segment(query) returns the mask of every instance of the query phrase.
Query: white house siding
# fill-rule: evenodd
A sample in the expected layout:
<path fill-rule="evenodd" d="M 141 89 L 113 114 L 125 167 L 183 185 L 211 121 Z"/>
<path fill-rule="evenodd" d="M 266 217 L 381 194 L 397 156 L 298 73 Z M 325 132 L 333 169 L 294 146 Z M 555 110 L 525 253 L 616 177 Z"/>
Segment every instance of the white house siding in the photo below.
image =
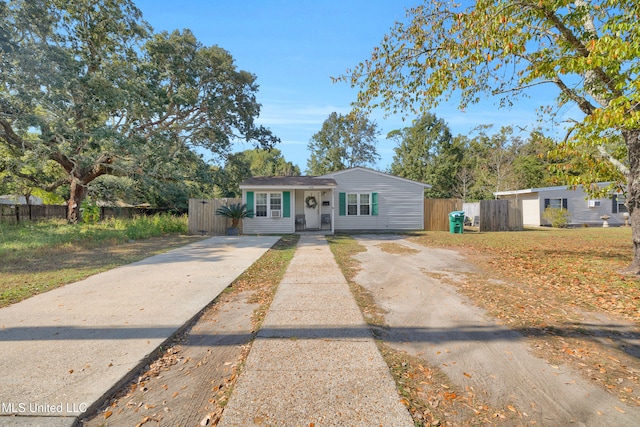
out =
<path fill-rule="evenodd" d="M 294 216 L 293 207 L 295 204 L 295 191 L 291 191 L 291 212 L 290 217 L 272 218 L 266 218 L 262 217 L 258 218 L 247 218 L 243 220 L 243 234 L 288 234 L 294 232 Z M 247 203 L 246 196 L 246 192 L 254 192 L 254 194 L 260 192 L 279 192 L 278 190 L 254 188 L 243 191 L 243 203 Z M 252 205 L 247 208 L 253 209 Z"/>
<path fill-rule="evenodd" d="M 416 230 L 423 229 L 424 220 L 423 216 L 424 202 L 424 186 L 418 183 L 365 169 L 356 168 L 325 175 L 322 178 L 333 178 L 337 183 L 337 187 L 333 195 L 332 205 L 334 209 L 335 230 Z M 339 193 L 378 193 L 378 215 L 356 216 L 339 215 Z"/>

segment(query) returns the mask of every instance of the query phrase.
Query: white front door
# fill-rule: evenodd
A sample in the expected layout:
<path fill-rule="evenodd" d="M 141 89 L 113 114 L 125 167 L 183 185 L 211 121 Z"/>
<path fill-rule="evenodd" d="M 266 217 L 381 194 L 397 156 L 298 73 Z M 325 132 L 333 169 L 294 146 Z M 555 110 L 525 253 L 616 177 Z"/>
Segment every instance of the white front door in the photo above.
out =
<path fill-rule="evenodd" d="M 319 191 L 304 191 L 304 198 L 303 202 L 304 206 L 304 211 L 307 229 L 319 229 L 320 227 L 321 194 Z"/>

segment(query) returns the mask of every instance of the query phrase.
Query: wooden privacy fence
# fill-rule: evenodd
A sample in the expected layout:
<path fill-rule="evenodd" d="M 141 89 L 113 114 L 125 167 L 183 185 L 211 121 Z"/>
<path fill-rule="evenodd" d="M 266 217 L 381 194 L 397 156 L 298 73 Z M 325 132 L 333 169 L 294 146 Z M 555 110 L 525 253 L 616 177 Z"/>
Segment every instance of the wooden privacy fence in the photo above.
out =
<path fill-rule="evenodd" d="M 503 199 L 499 200 L 486 200 L 480 201 L 479 232 L 500 231 L 519 231 L 523 230 L 522 202 L 514 199 Z"/>
<path fill-rule="evenodd" d="M 470 217 L 474 225 L 479 225 L 479 231 L 483 232 L 496 231 L 518 231 L 523 230 L 522 203 L 514 199 L 488 200 L 484 200 L 474 205 L 472 210 L 470 203 L 465 203 L 460 199 L 424 199 L 424 230 L 429 231 L 449 231 L 449 213 L 453 211 L 465 211 L 465 215 Z"/>
<path fill-rule="evenodd" d="M 35 221 L 51 219 L 66 219 L 67 207 L 64 205 L 28 205 L 24 204 L 10 205 L 2 204 L 0 207 L 0 222 L 17 223 L 27 221 Z"/>
<path fill-rule="evenodd" d="M 230 220 L 221 216 L 215 215 L 216 210 L 223 206 L 227 206 L 234 203 L 242 203 L 242 200 L 238 198 L 224 198 L 222 199 L 189 199 L 188 226 L 188 230 L 189 234 L 213 235 L 226 235 L 228 226 L 230 226 Z"/>
<path fill-rule="evenodd" d="M 424 230 L 429 231 L 449 231 L 449 213 L 453 211 L 461 211 L 463 207 L 463 200 L 459 199 L 424 199 Z"/>

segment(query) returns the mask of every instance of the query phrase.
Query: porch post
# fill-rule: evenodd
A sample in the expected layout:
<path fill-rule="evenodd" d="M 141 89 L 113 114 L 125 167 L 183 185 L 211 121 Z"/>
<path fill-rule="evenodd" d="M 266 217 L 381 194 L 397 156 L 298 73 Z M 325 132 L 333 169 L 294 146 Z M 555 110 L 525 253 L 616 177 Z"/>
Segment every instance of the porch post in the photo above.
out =
<path fill-rule="evenodd" d="M 332 188 L 331 191 L 331 234 L 334 235 L 335 233 L 335 214 L 334 216 L 335 208 L 335 188 Z"/>

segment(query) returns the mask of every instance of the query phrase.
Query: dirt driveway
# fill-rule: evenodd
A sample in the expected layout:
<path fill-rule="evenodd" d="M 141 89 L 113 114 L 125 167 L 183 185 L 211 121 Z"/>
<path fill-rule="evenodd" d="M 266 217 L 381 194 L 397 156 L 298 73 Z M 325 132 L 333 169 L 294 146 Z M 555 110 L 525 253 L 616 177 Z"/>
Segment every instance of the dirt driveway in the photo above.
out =
<path fill-rule="evenodd" d="M 366 248 L 366 252 L 359 253 L 355 258 L 363 264 L 354 281 L 371 293 L 379 307 L 386 311 L 383 341 L 395 349 L 405 351 L 445 374 L 461 395 L 465 393 L 475 395 L 476 403 L 484 402 L 513 416 L 508 424 L 556 426 L 568 425 L 605 426 L 637 426 L 640 421 L 640 408 L 626 405 L 600 387 L 590 382 L 570 367 L 553 365 L 534 355 L 531 345 L 524 336 L 499 324 L 443 280 L 460 280 L 473 268 L 458 253 L 450 250 L 427 248 L 410 242 L 398 236 L 380 235 L 376 236 L 355 236 L 357 242 Z"/>

